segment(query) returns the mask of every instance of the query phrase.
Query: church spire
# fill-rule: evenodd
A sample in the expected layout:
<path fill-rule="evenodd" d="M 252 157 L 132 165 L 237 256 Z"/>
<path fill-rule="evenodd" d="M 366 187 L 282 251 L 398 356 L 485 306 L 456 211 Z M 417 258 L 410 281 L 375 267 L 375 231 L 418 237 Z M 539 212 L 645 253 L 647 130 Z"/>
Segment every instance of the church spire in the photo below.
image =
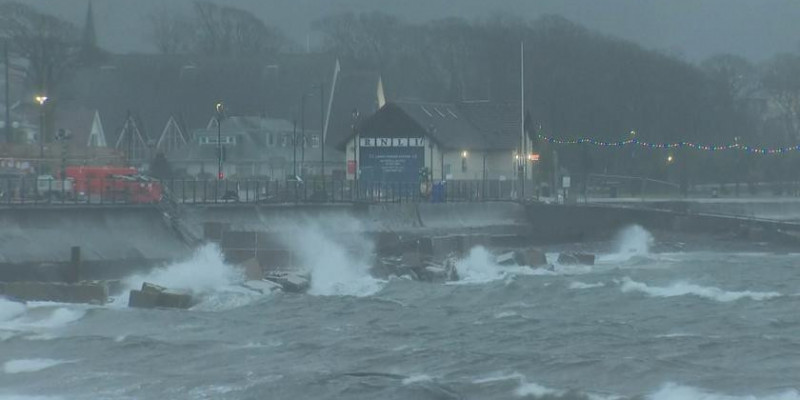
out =
<path fill-rule="evenodd" d="M 82 34 L 81 49 L 81 53 L 83 61 L 90 64 L 97 61 L 100 52 L 98 48 L 94 21 L 92 0 L 88 0 L 88 4 L 86 17 Z"/>

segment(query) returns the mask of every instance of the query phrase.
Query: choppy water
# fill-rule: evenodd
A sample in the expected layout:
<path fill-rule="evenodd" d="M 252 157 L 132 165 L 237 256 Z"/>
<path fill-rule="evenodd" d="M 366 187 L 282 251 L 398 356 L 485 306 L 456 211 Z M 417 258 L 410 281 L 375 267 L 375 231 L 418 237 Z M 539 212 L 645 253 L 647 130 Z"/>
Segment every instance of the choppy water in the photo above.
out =
<path fill-rule="evenodd" d="M 635 398 L 652 399 L 800 399 L 800 254 L 723 250 L 710 245 L 703 251 L 659 251 L 681 247 L 680 243 L 653 242 L 646 231 L 632 227 L 616 241 L 597 245 L 603 251 L 596 267 L 559 267 L 553 272 L 494 265 L 486 249 L 477 248 L 457 266 L 465 281 L 449 284 L 430 284 L 400 278 L 381 282 L 364 275 L 363 261 L 351 260 L 331 243 L 315 247 L 304 257 L 316 280 L 312 295 L 275 294 L 262 296 L 237 287 L 240 276 L 221 261 L 214 247 L 203 248 L 190 260 L 127 282 L 134 287 L 144 279 L 192 290 L 205 300 L 189 311 L 126 309 L 124 297 L 105 307 L 35 303 L 23 305 L 0 299 L 0 399 L 531 399 Z M 332 269 L 319 270 L 325 259 Z"/>

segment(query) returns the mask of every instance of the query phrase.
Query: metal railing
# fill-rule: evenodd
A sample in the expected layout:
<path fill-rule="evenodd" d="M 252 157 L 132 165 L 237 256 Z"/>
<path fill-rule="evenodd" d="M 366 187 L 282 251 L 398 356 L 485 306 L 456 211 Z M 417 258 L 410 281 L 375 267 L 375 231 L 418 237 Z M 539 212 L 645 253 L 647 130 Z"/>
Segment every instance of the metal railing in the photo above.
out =
<path fill-rule="evenodd" d="M 219 180 L 173 179 L 160 181 L 145 179 L 117 179 L 113 178 L 63 182 L 57 179 L 45 179 L 30 177 L 0 178 L 0 205 L 9 206 L 50 205 L 88 205 L 151 204 L 166 200 L 179 205 L 247 203 L 275 204 L 290 203 L 324 203 L 366 202 L 375 203 L 510 201 L 516 199 L 518 181 L 513 180 L 455 180 L 422 184 L 418 182 L 375 182 L 335 179 L 296 181 L 284 181 L 264 179 Z"/>

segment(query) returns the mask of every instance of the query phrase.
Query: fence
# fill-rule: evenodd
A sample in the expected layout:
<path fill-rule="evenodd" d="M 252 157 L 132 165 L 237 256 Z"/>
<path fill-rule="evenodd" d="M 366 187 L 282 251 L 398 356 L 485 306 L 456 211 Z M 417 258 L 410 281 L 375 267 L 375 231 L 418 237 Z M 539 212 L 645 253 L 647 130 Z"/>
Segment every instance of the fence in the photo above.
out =
<path fill-rule="evenodd" d="M 261 180 L 255 179 L 233 180 L 182 180 L 178 179 L 158 181 L 142 177 L 111 178 L 80 181 L 35 178 L 31 177 L 0 178 L 0 204 L 9 206 L 38 205 L 101 205 L 158 203 L 164 197 L 177 204 L 269 203 L 350 202 L 396 203 L 401 202 L 457 202 L 515 200 L 518 182 L 511 180 L 455 180 L 443 182 L 435 182 L 431 185 L 414 182 L 372 182 L 335 179 L 296 181 Z"/>

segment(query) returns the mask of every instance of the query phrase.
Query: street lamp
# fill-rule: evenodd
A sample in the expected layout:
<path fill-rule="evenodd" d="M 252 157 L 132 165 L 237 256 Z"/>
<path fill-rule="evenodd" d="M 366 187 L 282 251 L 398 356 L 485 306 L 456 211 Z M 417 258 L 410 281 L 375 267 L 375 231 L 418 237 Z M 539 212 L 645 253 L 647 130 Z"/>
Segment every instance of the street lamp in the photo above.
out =
<path fill-rule="evenodd" d="M 39 167 L 39 174 L 42 174 L 43 170 L 44 156 L 45 127 L 45 122 L 44 105 L 48 99 L 48 97 L 44 95 L 37 95 L 35 98 L 36 102 L 40 105 L 40 125 L 39 140 L 40 144 Z"/>
<path fill-rule="evenodd" d="M 224 110 L 224 106 L 222 102 L 218 102 L 215 106 L 217 126 L 218 130 L 217 146 L 218 160 L 218 180 L 222 180 L 224 177 L 223 170 L 221 134 L 221 122 L 223 118 Z"/>

